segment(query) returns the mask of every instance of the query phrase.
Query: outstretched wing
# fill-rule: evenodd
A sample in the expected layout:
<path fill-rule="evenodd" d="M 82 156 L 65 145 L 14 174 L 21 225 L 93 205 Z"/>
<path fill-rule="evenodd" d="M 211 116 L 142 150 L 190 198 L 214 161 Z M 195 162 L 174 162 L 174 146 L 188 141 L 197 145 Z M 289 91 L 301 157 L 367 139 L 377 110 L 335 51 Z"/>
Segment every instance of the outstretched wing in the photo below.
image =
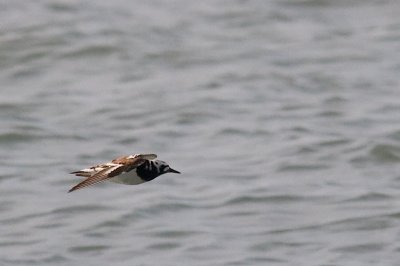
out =
<path fill-rule="evenodd" d="M 128 172 L 136 168 L 142 164 L 147 160 L 155 159 L 158 156 L 154 154 L 134 154 L 136 155 L 123 156 L 115 159 L 110 163 L 105 164 L 92 167 L 90 169 L 86 169 L 79 171 L 70 173 L 79 176 L 84 176 L 88 178 L 86 179 L 70 189 L 69 192 L 89 186 L 106 180 L 121 174 L 124 172 Z"/>
<path fill-rule="evenodd" d="M 97 165 L 77 171 L 72 172 L 69 174 L 73 174 L 77 176 L 90 177 L 98 173 L 103 170 L 108 169 L 113 166 L 116 166 L 116 164 L 110 162 L 110 163 L 101 164 Z"/>
<path fill-rule="evenodd" d="M 68 192 L 70 192 L 101 182 L 120 174 L 124 171 L 125 167 L 124 165 L 115 165 L 117 166 L 112 166 L 101 171 L 88 178 L 71 188 Z"/>
<path fill-rule="evenodd" d="M 155 154 L 138 154 L 139 157 L 143 159 L 149 160 L 153 160 L 157 158 L 157 155 Z"/>
<path fill-rule="evenodd" d="M 157 158 L 157 155 L 155 154 L 134 154 L 136 155 L 122 156 L 117 158 L 113 160 L 112 159 L 112 163 L 120 164 L 124 164 L 128 163 L 133 164 L 137 164 L 137 166 L 138 166 L 144 162 L 144 160 L 152 160 Z"/>

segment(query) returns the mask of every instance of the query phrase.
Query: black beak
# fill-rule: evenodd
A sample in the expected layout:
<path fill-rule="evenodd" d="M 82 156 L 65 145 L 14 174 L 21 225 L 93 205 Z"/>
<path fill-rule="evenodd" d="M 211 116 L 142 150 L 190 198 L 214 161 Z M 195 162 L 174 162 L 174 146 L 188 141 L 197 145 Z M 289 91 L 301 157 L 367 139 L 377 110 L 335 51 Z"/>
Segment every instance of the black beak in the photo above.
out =
<path fill-rule="evenodd" d="M 182 174 L 180 172 L 175 170 L 171 168 L 170 168 L 168 172 L 173 173 Z"/>

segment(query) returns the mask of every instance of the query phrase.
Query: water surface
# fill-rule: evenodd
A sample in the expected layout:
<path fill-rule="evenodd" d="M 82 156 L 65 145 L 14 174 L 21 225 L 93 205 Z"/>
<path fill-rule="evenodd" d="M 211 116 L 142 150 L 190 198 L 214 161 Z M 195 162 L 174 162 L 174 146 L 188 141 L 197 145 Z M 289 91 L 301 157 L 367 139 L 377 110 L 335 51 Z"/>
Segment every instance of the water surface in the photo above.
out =
<path fill-rule="evenodd" d="M 400 210 L 400 138 L 399 61 L 400 21 L 397 1 L 330 1 L 326 0 L 248 1 L 132 1 L 120 0 L 107 3 L 96 1 L 11 1 L 0 5 L 0 265 L 360 265 L 397 265 L 399 260 Z M 183 175 L 165 175 L 140 187 L 106 183 L 68 194 L 67 190 L 80 180 L 67 173 L 122 155 L 141 152 L 155 153 Z"/>

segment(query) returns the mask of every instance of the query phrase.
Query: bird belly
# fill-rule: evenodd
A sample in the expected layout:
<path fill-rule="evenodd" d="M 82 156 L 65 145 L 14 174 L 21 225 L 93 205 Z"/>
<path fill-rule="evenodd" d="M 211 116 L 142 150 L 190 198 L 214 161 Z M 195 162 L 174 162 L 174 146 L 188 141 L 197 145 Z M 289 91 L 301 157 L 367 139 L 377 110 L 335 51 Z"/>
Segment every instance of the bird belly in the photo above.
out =
<path fill-rule="evenodd" d="M 118 176 L 112 177 L 114 178 L 109 179 L 109 181 L 117 183 L 125 184 L 130 185 L 135 185 L 140 184 L 146 182 L 138 176 L 137 175 L 135 170 L 128 172 L 122 174 Z"/>

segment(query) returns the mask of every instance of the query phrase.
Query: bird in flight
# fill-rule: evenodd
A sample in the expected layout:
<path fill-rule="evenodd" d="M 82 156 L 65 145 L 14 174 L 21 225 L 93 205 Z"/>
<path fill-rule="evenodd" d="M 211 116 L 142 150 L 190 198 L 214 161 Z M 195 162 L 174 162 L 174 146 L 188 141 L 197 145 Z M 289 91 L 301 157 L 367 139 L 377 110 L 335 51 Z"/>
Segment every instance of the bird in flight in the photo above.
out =
<path fill-rule="evenodd" d="M 106 163 L 97 165 L 70 173 L 78 176 L 87 177 L 83 181 L 71 188 L 68 192 L 87 187 L 94 184 L 108 180 L 108 181 L 130 185 L 135 185 L 150 181 L 163 174 L 168 173 L 175 173 L 180 174 L 180 172 L 173 169 L 165 162 L 160 160 L 156 160 L 157 156 L 156 154 L 133 154 L 135 155 L 122 156 Z"/>

